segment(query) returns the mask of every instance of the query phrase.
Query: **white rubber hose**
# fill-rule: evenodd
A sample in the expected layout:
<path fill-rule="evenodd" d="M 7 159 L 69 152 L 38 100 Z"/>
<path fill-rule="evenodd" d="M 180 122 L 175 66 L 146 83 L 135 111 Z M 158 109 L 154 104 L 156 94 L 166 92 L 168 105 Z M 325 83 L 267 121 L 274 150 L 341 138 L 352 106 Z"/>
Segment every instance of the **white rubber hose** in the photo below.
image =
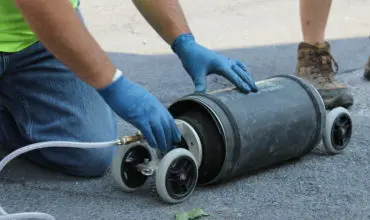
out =
<path fill-rule="evenodd" d="M 35 212 L 23 212 L 25 213 L 20 213 L 8 214 L 1 216 L 0 215 L 0 220 L 4 220 L 27 219 L 34 219 L 51 220 L 55 220 L 55 218 L 54 217 L 50 215 L 45 213 Z"/>
<path fill-rule="evenodd" d="M 25 146 L 16 150 L 9 154 L 0 161 L 0 173 L 4 167 L 13 159 L 22 154 L 33 150 L 50 147 L 59 147 L 82 148 L 103 148 L 117 145 L 121 142 L 118 139 L 113 141 L 101 142 L 81 142 L 59 141 L 50 141 L 37 143 Z M 45 213 L 37 212 L 30 212 L 18 213 L 8 214 L 0 205 L 0 220 L 9 220 L 24 219 L 28 219 L 33 218 L 31 219 L 50 220 L 56 220 L 53 216 Z"/>

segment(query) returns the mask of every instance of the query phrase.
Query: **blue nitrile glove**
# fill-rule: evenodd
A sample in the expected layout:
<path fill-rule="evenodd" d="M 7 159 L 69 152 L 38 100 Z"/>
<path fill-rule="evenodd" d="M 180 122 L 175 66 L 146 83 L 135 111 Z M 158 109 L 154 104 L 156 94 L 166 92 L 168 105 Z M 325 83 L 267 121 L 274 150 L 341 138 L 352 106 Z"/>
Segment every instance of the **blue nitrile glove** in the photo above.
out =
<path fill-rule="evenodd" d="M 174 52 L 178 55 L 185 69 L 193 80 L 196 92 L 202 92 L 206 91 L 206 76 L 210 74 L 217 74 L 223 76 L 235 85 L 239 89 L 244 92 L 256 92 L 259 90 L 255 84 L 255 81 L 249 74 L 246 67 L 242 62 L 224 57 L 198 44 L 195 40 L 193 34 L 183 34 L 176 38 L 171 47 Z"/>
<path fill-rule="evenodd" d="M 115 81 L 105 88 L 97 90 L 111 108 L 123 119 L 139 129 L 150 146 L 154 148 L 158 148 L 161 152 L 165 152 L 169 150 L 177 143 L 181 142 L 181 135 L 175 123 L 174 119 L 165 107 L 160 102 L 157 98 L 139 85 L 132 82 L 120 75 Z"/>

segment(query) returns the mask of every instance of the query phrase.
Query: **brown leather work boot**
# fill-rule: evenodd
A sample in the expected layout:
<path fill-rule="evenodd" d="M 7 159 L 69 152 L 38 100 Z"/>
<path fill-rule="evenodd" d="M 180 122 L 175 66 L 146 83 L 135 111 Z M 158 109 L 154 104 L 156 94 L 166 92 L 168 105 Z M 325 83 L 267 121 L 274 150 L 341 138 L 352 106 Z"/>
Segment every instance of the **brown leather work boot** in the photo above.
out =
<path fill-rule="evenodd" d="M 370 80 L 370 55 L 368 59 L 368 60 L 364 68 L 364 77 L 368 80 Z"/>
<path fill-rule="evenodd" d="M 337 72 L 338 66 L 331 54 L 330 50 L 330 46 L 328 42 L 321 44 L 312 45 L 307 43 L 301 42 L 298 47 L 298 53 L 296 69 L 296 73 L 298 77 L 303 78 L 307 80 L 317 89 L 321 96 L 324 101 L 326 108 L 330 109 L 341 106 L 346 108 L 353 105 L 353 97 L 348 89 L 344 83 L 338 81 L 334 78 L 334 74 Z M 336 68 L 335 73 L 333 70 L 333 63 Z"/>

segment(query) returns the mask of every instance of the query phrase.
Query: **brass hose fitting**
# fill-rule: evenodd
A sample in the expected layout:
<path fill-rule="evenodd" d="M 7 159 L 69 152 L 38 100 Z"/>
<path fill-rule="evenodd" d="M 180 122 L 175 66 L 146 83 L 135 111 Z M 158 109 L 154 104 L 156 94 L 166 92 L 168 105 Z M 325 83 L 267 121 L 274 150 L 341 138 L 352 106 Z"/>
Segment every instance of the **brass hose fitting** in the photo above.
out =
<path fill-rule="evenodd" d="M 143 135 L 140 132 L 136 132 L 136 134 L 131 136 L 122 136 L 119 140 L 119 145 L 125 145 L 135 142 L 139 141 L 144 139 Z"/>

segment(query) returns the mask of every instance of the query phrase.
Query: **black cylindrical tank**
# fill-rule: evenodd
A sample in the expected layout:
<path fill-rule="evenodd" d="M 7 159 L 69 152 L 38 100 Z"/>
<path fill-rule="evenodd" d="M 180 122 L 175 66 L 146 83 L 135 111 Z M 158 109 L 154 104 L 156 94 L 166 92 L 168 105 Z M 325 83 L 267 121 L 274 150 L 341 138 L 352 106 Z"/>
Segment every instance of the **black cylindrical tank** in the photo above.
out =
<path fill-rule="evenodd" d="M 202 160 L 199 170 L 199 184 L 203 185 L 215 183 L 261 168 L 304 156 L 318 145 L 322 137 L 322 133 L 325 125 L 326 113 L 324 104 L 317 90 L 308 82 L 293 76 L 284 75 L 271 77 L 256 83 L 259 89 L 257 93 L 245 94 L 233 88 L 220 90 L 207 93 L 194 93 L 177 100 L 168 108 L 174 118 L 184 120 L 194 128 L 200 139 L 202 146 Z"/>

